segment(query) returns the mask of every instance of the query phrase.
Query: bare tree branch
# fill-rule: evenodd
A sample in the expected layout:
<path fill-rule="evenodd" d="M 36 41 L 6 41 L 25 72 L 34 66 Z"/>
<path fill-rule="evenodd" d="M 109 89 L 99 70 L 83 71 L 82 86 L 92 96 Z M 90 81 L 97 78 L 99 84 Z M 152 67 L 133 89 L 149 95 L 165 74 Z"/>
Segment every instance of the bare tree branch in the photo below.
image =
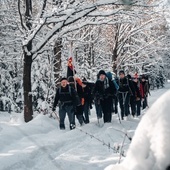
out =
<path fill-rule="evenodd" d="M 23 21 L 21 12 L 20 7 L 20 0 L 18 0 L 18 10 L 20 18 L 20 21 L 22 22 L 20 22 L 23 29 L 26 30 L 27 30 L 27 29 L 24 24 Z"/>

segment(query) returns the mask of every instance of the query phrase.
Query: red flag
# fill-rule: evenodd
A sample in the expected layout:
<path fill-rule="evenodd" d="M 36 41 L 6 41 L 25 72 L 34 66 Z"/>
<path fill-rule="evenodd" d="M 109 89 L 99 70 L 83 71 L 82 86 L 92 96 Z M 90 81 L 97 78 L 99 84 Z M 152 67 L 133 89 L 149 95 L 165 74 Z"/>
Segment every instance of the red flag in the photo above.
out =
<path fill-rule="evenodd" d="M 72 71 L 73 69 L 73 60 L 71 56 L 68 60 L 68 66 Z"/>
<path fill-rule="evenodd" d="M 69 52 L 69 56 L 67 66 L 67 78 L 71 76 L 74 76 L 76 74 L 75 65 L 74 56 L 72 50 L 72 42 L 70 48 Z"/>
<path fill-rule="evenodd" d="M 77 73 L 76 72 L 74 64 L 73 59 L 72 57 L 69 57 L 67 65 L 67 78 L 71 76 L 73 76 Z"/>

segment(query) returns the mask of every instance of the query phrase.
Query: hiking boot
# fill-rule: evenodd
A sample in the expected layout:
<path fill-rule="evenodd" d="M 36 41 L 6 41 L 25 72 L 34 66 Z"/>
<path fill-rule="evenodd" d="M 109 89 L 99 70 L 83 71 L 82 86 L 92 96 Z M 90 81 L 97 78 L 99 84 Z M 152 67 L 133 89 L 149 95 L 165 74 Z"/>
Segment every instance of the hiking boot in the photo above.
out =
<path fill-rule="evenodd" d="M 65 125 L 61 124 L 60 125 L 60 130 L 65 130 Z"/>
<path fill-rule="evenodd" d="M 70 130 L 72 130 L 76 128 L 77 127 L 73 124 L 70 124 Z"/>

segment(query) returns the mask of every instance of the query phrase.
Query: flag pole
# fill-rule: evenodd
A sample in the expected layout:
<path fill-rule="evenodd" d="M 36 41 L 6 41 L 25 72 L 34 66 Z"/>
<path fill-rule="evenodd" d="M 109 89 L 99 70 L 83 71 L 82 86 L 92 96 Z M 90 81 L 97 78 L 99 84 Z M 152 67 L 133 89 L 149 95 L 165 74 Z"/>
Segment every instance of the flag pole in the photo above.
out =
<path fill-rule="evenodd" d="M 75 60 L 74 62 L 73 49 L 72 51 L 73 47 L 73 41 L 71 41 L 70 46 L 70 51 L 72 58 L 73 71 L 73 75 L 75 87 L 76 92 L 77 90 L 77 86 L 75 78 L 75 70 L 74 66 L 75 62 L 74 64 Z"/>

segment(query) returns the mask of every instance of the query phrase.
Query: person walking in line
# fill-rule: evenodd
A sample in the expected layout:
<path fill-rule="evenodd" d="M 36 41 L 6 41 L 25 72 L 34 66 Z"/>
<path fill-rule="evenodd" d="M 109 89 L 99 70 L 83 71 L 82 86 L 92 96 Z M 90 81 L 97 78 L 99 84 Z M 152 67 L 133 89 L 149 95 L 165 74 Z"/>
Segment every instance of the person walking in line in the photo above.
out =
<path fill-rule="evenodd" d="M 113 83 L 116 90 L 116 93 L 112 94 L 112 103 L 113 101 L 112 106 L 112 113 L 113 113 L 117 114 L 118 112 L 118 110 L 117 105 L 118 107 L 117 98 L 117 92 L 119 88 L 119 87 L 115 79 L 115 74 L 111 72 L 107 72 L 106 74 L 109 80 Z"/>
<path fill-rule="evenodd" d="M 148 83 L 146 79 L 146 76 L 144 75 L 142 75 L 140 86 L 140 92 L 142 99 L 142 107 L 144 110 L 147 106 L 148 108 L 148 103 L 147 99 L 148 95 L 150 92 L 149 91 L 149 87 Z"/>
<path fill-rule="evenodd" d="M 83 101 L 84 101 L 83 96 L 83 91 L 82 86 L 79 81 L 78 78 L 73 78 L 75 77 L 71 76 L 69 78 L 68 76 L 68 81 L 71 87 L 75 89 L 77 93 L 77 97 L 80 102 L 79 101 L 79 105 L 76 106 L 74 110 L 74 114 L 75 114 L 78 121 L 80 125 L 81 126 L 82 126 L 84 121 L 83 120 L 83 104 L 84 106 Z"/>
<path fill-rule="evenodd" d="M 92 94 L 91 89 L 88 83 L 89 82 L 82 82 L 83 93 L 84 103 L 83 107 L 84 119 L 84 123 L 87 124 L 90 122 L 89 118 L 89 114 L 92 103 Z"/>
<path fill-rule="evenodd" d="M 121 118 L 123 121 L 125 116 L 127 117 L 129 113 L 129 109 L 130 95 L 132 95 L 132 92 L 130 86 L 129 81 L 127 77 L 125 77 L 125 73 L 122 69 L 120 72 L 119 70 L 119 78 L 118 83 L 119 87 L 118 92 L 118 98 L 120 106 L 121 112 Z"/>
<path fill-rule="evenodd" d="M 140 92 L 139 85 L 140 84 L 138 76 L 135 74 L 135 76 L 133 78 L 134 95 L 133 96 L 134 99 L 132 103 L 131 102 L 132 114 L 133 118 L 135 116 L 137 117 L 141 115 L 141 96 Z"/>
<path fill-rule="evenodd" d="M 93 96 L 94 100 L 95 108 L 98 121 L 99 123 L 102 118 L 102 114 L 103 114 L 100 101 L 101 98 L 99 93 L 95 88 L 96 84 L 95 82 L 94 87 L 92 91 Z M 99 74 L 97 74 L 97 81 L 99 78 Z"/>
<path fill-rule="evenodd" d="M 109 122 L 111 122 L 112 118 L 112 106 L 113 102 L 112 101 L 112 97 L 116 92 L 115 86 L 114 86 L 113 82 L 108 79 L 104 70 L 100 70 L 98 74 L 99 79 L 96 81 L 94 89 L 94 93 L 93 91 L 95 97 L 98 102 L 98 105 L 100 105 L 103 113 L 103 119 L 104 123 Z"/>
<path fill-rule="evenodd" d="M 67 113 L 70 125 L 70 130 L 74 129 L 75 127 L 75 119 L 74 110 L 75 106 L 79 105 L 79 102 L 77 96 L 78 96 L 75 90 L 70 86 L 68 84 L 67 78 L 63 77 L 60 82 L 61 82 L 61 85 L 57 88 L 56 93 L 52 110 L 55 111 L 58 104 L 59 108 L 59 126 L 61 130 L 65 129 L 65 121 L 66 113 Z"/>

